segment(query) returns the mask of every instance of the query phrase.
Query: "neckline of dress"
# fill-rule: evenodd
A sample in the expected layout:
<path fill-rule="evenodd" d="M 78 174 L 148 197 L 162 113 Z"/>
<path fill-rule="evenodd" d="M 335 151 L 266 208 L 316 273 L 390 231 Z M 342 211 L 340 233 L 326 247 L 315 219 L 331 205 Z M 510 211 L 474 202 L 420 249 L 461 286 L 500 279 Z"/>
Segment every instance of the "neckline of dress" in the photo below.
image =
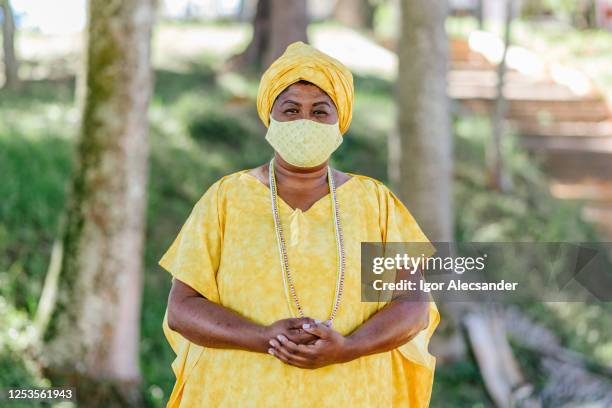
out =
<path fill-rule="evenodd" d="M 290 205 L 279 195 L 277 195 L 278 199 L 280 203 L 288 208 L 293 213 L 302 212 L 300 213 L 305 214 L 309 212 L 316 206 L 321 202 L 330 197 L 330 191 L 313 203 L 310 207 L 305 210 L 301 210 L 300 208 L 295 208 Z M 250 170 L 249 168 L 241 173 L 251 179 L 264 188 L 267 192 L 269 197 L 270 191 L 270 187 L 253 175 L 248 173 Z M 351 176 L 349 179 L 342 184 L 336 187 L 337 194 L 345 185 L 349 184 L 352 180 L 356 178 L 354 174 L 350 173 L 345 173 Z"/>

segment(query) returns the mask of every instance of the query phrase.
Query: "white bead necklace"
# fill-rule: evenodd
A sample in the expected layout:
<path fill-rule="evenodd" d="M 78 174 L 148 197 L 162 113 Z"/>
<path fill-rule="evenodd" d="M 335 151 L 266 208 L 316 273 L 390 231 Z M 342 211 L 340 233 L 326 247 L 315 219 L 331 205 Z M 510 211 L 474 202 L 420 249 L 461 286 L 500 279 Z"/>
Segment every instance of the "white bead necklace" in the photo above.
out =
<path fill-rule="evenodd" d="M 298 312 L 299 317 L 304 317 L 303 310 L 299 302 L 289 267 L 285 241 L 279 215 L 276 179 L 274 171 L 274 158 L 269 162 L 269 182 L 271 198 L 272 211 L 274 220 L 277 242 L 279 249 L 280 261 L 285 292 L 286 299 L 290 310 L 292 310 L 290 296 L 291 295 Z M 338 260 L 337 279 L 334 304 L 329 318 L 330 326 L 336 315 L 341 300 L 344 283 L 345 261 L 345 254 L 344 243 L 338 208 L 334 178 L 330 167 L 328 165 L 327 170 L 327 175 L 330 192 L 334 222 Z"/>

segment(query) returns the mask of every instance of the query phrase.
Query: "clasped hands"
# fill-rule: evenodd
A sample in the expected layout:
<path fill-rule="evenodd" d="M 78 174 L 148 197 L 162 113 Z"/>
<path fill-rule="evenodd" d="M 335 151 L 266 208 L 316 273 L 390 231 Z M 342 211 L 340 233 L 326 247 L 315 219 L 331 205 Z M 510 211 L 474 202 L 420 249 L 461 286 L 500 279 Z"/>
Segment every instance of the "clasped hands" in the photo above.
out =
<path fill-rule="evenodd" d="M 344 336 L 332 328 L 329 321 L 322 322 L 309 318 L 288 318 L 276 322 L 265 328 L 264 335 L 268 340 L 268 353 L 287 364 L 298 367 L 308 369 L 318 368 L 332 364 L 347 362 L 356 358 L 350 338 Z"/>

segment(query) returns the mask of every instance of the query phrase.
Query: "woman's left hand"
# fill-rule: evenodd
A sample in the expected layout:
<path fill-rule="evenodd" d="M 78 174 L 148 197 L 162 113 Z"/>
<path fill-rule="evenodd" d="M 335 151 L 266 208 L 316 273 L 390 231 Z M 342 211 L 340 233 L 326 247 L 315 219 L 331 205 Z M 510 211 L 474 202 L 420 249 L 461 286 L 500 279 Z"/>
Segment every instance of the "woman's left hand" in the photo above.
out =
<path fill-rule="evenodd" d="M 298 367 L 308 369 L 314 369 L 333 364 L 347 362 L 355 358 L 351 345 L 351 341 L 332 328 L 322 323 L 311 325 L 304 325 L 303 330 L 318 337 L 316 341 L 310 344 L 297 344 L 291 341 L 282 335 L 270 340 L 271 348 L 267 351 L 285 363 Z"/>

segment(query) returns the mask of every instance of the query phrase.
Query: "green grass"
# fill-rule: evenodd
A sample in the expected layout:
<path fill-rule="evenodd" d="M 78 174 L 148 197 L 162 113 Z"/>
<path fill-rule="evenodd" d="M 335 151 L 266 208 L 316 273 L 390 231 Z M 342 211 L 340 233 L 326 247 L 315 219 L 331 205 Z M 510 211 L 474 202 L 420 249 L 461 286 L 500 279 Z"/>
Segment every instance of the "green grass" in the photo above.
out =
<path fill-rule="evenodd" d="M 494 404 L 489 399 L 483 387 L 483 381 L 477 366 L 470 360 L 455 363 L 445 366 L 439 366 L 436 368 L 434 389 L 430 404 L 431 408 L 444 408 L 449 406 L 463 408 L 493 408 Z"/>

